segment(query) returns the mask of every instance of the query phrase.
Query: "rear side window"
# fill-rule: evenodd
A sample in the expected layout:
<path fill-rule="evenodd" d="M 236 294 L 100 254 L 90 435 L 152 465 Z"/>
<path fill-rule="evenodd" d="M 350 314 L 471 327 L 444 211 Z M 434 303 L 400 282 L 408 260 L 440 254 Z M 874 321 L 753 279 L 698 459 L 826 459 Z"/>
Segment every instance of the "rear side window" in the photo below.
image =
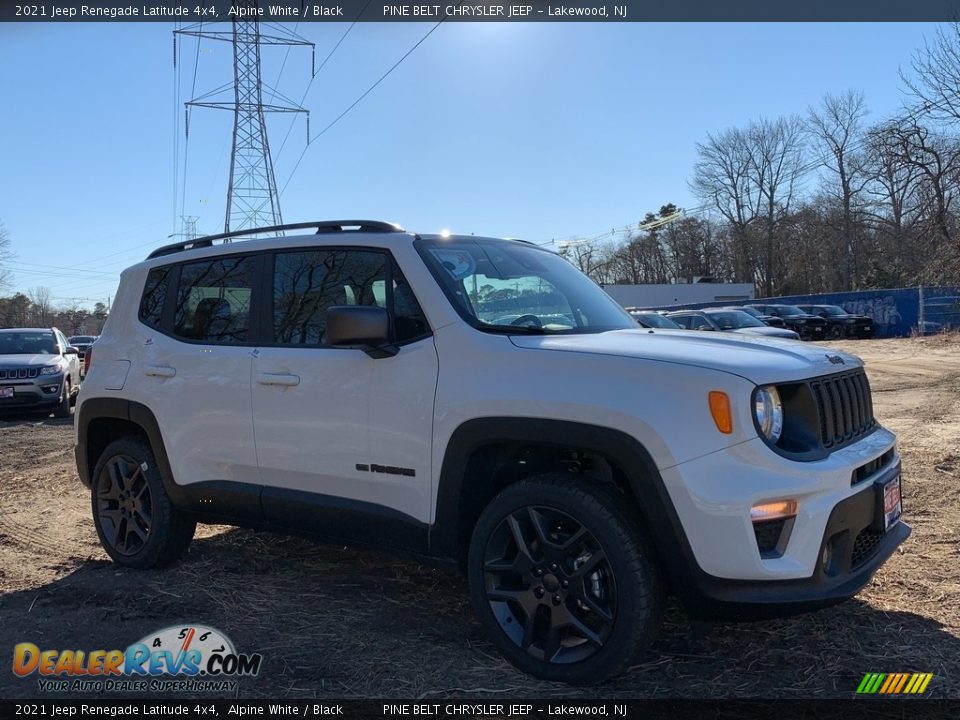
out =
<path fill-rule="evenodd" d="M 139 319 L 145 324 L 155 329 L 160 329 L 167 291 L 167 284 L 170 268 L 163 267 L 151 270 L 147 278 L 142 297 L 139 310 Z"/>
<path fill-rule="evenodd" d="M 326 312 L 333 305 L 359 305 L 383 307 L 393 312 L 395 342 L 403 342 L 426 336 L 429 330 L 421 309 L 411 290 L 390 257 L 382 251 L 355 249 L 319 249 L 306 251 L 278 253 L 275 257 L 272 310 L 274 342 L 295 345 L 326 345 Z"/>
<path fill-rule="evenodd" d="M 251 303 L 257 262 L 251 257 L 232 257 L 221 259 L 182 264 L 174 315 L 174 334 L 179 337 L 198 342 L 238 344 L 246 343 L 250 336 Z"/>

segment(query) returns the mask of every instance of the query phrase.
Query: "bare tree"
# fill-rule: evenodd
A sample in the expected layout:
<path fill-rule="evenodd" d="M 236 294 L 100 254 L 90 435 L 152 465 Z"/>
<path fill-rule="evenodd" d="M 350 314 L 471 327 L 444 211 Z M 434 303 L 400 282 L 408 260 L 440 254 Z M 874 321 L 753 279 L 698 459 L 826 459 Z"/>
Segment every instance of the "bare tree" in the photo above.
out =
<path fill-rule="evenodd" d="M 835 175 L 838 186 L 835 194 L 839 199 L 842 211 L 843 290 L 852 290 L 855 283 L 855 269 L 854 204 L 867 182 L 856 156 L 856 148 L 861 142 L 863 131 L 863 120 L 868 113 L 863 92 L 851 90 L 840 96 L 825 95 L 818 108 L 810 108 L 808 121 L 812 134 L 819 149 L 826 151 L 823 165 Z"/>
<path fill-rule="evenodd" d="M 752 171 L 749 134 L 741 129 L 731 128 L 715 135 L 708 135 L 707 141 L 696 145 L 698 159 L 694 167 L 690 188 L 695 195 L 715 208 L 730 226 L 734 280 L 754 280 L 749 242 L 748 227 L 760 214 L 762 199 L 752 178 Z"/>
<path fill-rule="evenodd" d="M 926 216 L 939 236 L 948 246 L 954 243 L 952 205 L 960 168 L 960 145 L 954 139 L 933 133 L 930 129 L 914 123 L 891 127 L 886 137 L 890 150 L 898 161 L 917 170 L 921 181 L 919 190 Z"/>
<path fill-rule="evenodd" d="M 954 22 L 938 28 L 932 41 L 925 42 L 923 49 L 915 52 L 912 61 L 913 77 L 901 72 L 902 80 L 916 100 L 916 111 L 937 122 L 960 123 L 960 23 Z"/>
<path fill-rule="evenodd" d="M 2 222 L 0 222 L 0 293 L 4 292 L 11 284 L 11 273 L 7 265 L 12 258 L 12 253 L 10 249 L 11 242 L 7 231 Z"/>
<path fill-rule="evenodd" d="M 914 165 L 903 161 L 894 138 L 896 134 L 896 124 L 885 123 L 868 130 L 865 152 L 859 157 L 861 173 L 869 180 L 864 189 L 866 202 L 864 212 L 881 239 L 885 238 L 884 251 L 891 260 L 895 271 L 890 279 L 899 286 L 904 280 L 904 273 L 908 266 L 913 267 L 916 261 L 909 243 L 908 228 L 920 213 L 920 203 L 918 189 L 921 172 Z"/>
<path fill-rule="evenodd" d="M 49 288 L 42 287 L 28 289 L 27 294 L 32 304 L 32 308 L 35 316 L 35 320 L 40 326 L 45 327 L 52 324 L 53 320 L 53 312 L 54 308 L 51 295 Z"/>
<path fill-rule="evenodd" d="M 797 115 L 773 120 L 763 119 L 750 125 L 747 132 L 750 163 L 750 180 L 759 199 L 764 228 L 763 234 L 765 253 L 759 267 L 764 293 L 768 297 L 773 295 L 775 283 L 774 274 L 775 242 L 779 219 L 790 212 L 790 207 L 802 176 L 803 142 L 803 123 Z"/>

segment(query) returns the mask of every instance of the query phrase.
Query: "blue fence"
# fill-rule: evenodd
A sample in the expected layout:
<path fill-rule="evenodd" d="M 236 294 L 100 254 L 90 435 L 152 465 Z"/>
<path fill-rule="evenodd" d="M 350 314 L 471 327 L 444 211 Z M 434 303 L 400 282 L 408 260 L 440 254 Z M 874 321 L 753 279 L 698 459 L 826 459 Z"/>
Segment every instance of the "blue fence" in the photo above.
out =
<path fill-rule="evenodd" d="M 936 332 L 943 329 L 960 328 L 960 287 L 914 287 L 910 288 L 889 289 L 758 299 L 752 302 L 763 304 L 788 304 L 792 305 L 821 304 L 839 305 L 849 312 L 873 317 L 876 337 L 904 337 L 918 330 L 920 321 L 921 294 L 923 299 L 924 332 Z M 691 308 L 716 306 L 720 303 L 714 302 L 683 306 Z M 729 305 L 750 303 L 725 303 Z"/>

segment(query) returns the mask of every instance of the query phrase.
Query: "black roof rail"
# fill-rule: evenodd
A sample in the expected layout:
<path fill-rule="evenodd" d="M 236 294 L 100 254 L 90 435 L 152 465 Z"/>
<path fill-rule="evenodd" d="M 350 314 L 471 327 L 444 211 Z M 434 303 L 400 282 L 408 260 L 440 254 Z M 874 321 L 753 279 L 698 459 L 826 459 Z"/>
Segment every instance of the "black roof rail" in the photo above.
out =
<path fill-rule="evenodd" d="M 366 220 L 325 220 L 319 221 L 287 224 L 257 228 L 251 228 L 195 238 L 163 246 L 153 251 L 148 255 L 147 259 L 152 259 L 195 248 L 211 247 L 216 240 L 225 240 L 231 238 L 290 230 L 316 228 L 316 234 L 344 232 L 406 232 L 398 225 L 382 221 Z"/>

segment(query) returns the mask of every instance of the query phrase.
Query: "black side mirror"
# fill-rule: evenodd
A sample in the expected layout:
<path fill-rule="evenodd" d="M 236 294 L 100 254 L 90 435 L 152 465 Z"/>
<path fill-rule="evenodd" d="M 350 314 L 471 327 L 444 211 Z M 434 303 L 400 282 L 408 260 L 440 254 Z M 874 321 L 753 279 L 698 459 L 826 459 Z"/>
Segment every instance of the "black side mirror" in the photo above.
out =
<path fill-rule="evenodd" d="M 65 349 L 64 354 L 65 355 L 78 355 L 79 353 L 79 349 L 73 346 L 70 346 Z"/>
<path fill-rule="evenodd" d="M 385 308 L 374 306 L 332 306 L 327 310 L 326 317 L 327 324 L 326 335 L 328 344 L 339 347 L 354 347 L 362 349 L 369 355 L 376 359 L 397 355 L 398 348 L 390 343 L 390 330 L 389 315 Z"/>

